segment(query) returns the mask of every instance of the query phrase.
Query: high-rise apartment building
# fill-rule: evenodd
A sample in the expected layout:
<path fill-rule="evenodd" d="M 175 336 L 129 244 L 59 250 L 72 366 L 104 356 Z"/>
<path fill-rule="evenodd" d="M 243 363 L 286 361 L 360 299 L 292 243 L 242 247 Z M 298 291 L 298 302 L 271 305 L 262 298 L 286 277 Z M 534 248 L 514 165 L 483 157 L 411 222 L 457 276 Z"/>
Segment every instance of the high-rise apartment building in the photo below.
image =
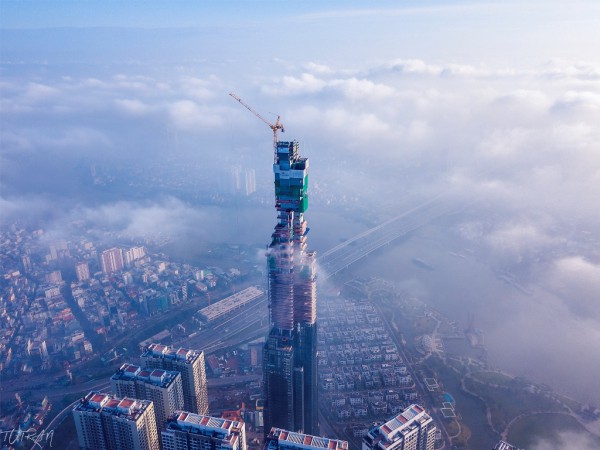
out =
<path fill-rule="evenodd" d="M 376 449 L 381 450 L 433 450 L 435 446 L 435 437 L 437 429 L 432 419 L 420 405 L 413 404 L 401 413 L 379 426 L 372 428 L 363 439 L 362 450 Z"/>
<path fill-rule="evenodd" d="M 90 275 L 89 266 L 87 262 L 85 261 L 81 261 L 83 262 L 78 262 L 75 266 L 76 275 L 79 282 L 82 282 L 90 279 Z"/>
<path fill-rule="evenodd" d="M 151 368 L 181 372 L 184 403 L 184 409 L 187 411 L 200 414 L 208 414 L 208 400 L 204 352 L 199 350 L 194 350 L 182 348 L 177 349 L 163 345 L 154 343 L 145 348 L 141 356 L 141 364 L 143 368 Z"/>
<path fill-rule="evenodd" d="M 116 397 L 109 394 L 90 392 L 73 410 L 73 414 L 80 448 L 88 450 L 159 450 L 159 439 L 156 426 L 153 403 L 150 401 Z"/>
<path fill-rule="evenodd" d="M 168 419 L 165 430 L 162 431 L 161 435 L 163 450 L 246 450 L 245 424 L 242 422 L 179 411 Z"/>
<path fill-rule="evenodd" d="M 256 179 L 255 170 L 253 169 L 246 169 L 245 172 L 245 195 L 248 196 L 256 192 Z"/>
<path fill-rule="evenodd" d="M 240 165 L 236 165 L 231 168 L 231 193 L 235 195 L 243 193 L 246 197 L 256 192 L 256 180 L 255 169 L 246 168 L 244 171 Z"/>
<path fill-rule="evenodd" d="M 184 407 L 182 383 L 182 378 L 180 372 L 157 369 L 143 369 L 139 366 L 131 364 L 123 364 L 111 378 L 111 386 L 114 393 L 120 397 L 129 397 L 153 401 L 157 427 L 159 431 L 163 429 L 168 417 Z"/>
<path fill-rule="evenodd" d="M 346 441 L 327 438 L 292 432 L 277 428 L 271 428 L 271 429 L 265 440 L 263 450 L 321 450 L 325 449 L 330 450 L 348 450 L 348 442 Z"/>
<path fill-rule="evenodd" d="M 146 254 L 146 249 L 142 245 L 138 247 L 133 247 L 125 250 L 123 254 L 124 258 L 124 264 L 129 267 L 135 261 L 144 258 Z"/>
<path fill-rule="evenodd" d="M 23 255 L 21 258 L 22 267 L 25 274 L 29 274 L 32 270 L 32 266 L 31 259 L 29 255 Z"/>
<path fill-rule="evenodd" d="M 318 435 L 317 369 L 316 360 L 316 277 L 315 254 L 307 250 L 306 237 L 309 230 L 303 215 L 308 205 L 307 187 L 309 160 L 300 156 L 298 142 L 276 142 L 274 167 L 275 185 L 275 204 L 278 218 L 268 250 L 268 268 L 270 331 L 264 349 L 263 360 L 265 391 L 265 432 L 272 427 Z"/>
<path fill-rule="evenodd" d="M 121 249 L 117 247 L 112 248 L 102 252 L 100 257 L 102 269 L 105 274 L 110 274 L 122 270 L 124 266 L 123 254 Z"/>
<path fill-rule="evenodd" d="M 233 166 L 230 170 L 231 174 L 231 192 L 232 194 L 236 194 L 240 191 L 241 187 L 241 181 L 242 167 L 239 165 L 235 165 L 237 166 Z"/>

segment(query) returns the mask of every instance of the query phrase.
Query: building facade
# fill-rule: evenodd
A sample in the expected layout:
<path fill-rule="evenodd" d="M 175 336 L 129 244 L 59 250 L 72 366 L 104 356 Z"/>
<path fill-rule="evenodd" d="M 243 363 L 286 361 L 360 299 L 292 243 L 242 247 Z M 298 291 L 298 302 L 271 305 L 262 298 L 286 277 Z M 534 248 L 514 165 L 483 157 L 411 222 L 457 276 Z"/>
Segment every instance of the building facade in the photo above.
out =
<path fill-rule="evenodd" d="M 245 424 L 241 422 L 195 414 L 182 411 L 178 411 L 168 419 L 165 430 L 162 431 L 161 435 L 163 450 L 246 450 Z"/>
<path fill-rule="evenodd" d="M 149 345 L 144 350 L 141 356 L 141 364 L 143 368 L 150 369 L 160 369 L 181 372 L 184 403 L 184 409 L 187 411 L 204 415 L 208 414 L 208 401 L 205 362 L 204 352 L 199 350 L 194 350 L 182 348 L 177 349 L 167 346 L 153 343 Z"/>
<path fill-rule="evenodd" d="M 108 249 L 102 252 L 100 257 L 101 261 L 102 271 L 106 274 L 113 273 L 122 270 L 124 266 L 123 253 L 121 249 L 117 247 L 113 247 L 115 248 Z"/>
<path fill-rule="evenodd" d="M 157 369 L 143 369 L 139 366 L 124 363 L 111 378 L 112 391 L 119 397 L 129 397 L 153 401 L 157 430 L 162 430 L 167 420 L 176 411 L 184 408 L 182 381 L 180 372 Z"/>
<path fill-rule="evenodd" d="M 124 264 L 128 267 L 130 267 L 134 261 L 144 258 L 146 254 L 146 250 L 145 247 L 134 247 L 127 249 L 124 253 Z"/>
<path fill-rule="evenodd" d="M 139 450 L 159 450 L 159 440 L 156 426 L 153 403 L 151 401 L 117 397 L 109 394 L 90 392 L 73 410 L 74 420 L 77 432 L 79 447 L 88 450 L 118 450 L 122 449 Z"/>
<path fill-rule="evenodd" d="M 78 262 L 75 266 L 76 275 L 79 282 L 81 282 L 91 279 L 90 275 L 89 266 L 87 262 L 83 261 L 82 262 Z"/>
<path fill-rule="evenodd" d="M 433 420 L 421 406 L 413 404 L 401 413 L 379 426 L 372 428 L 363 439 L 362 450 L 378 449 L 383 450 L 434 450 L 435 446 L 436 427 Z"/>
<path fill-rule="evenodd" d="M 317 329 L 316 312 L 316 274 L 315 253 L 307 250 L 306 238 L 309 230 L 303 215 L 308 206 L 308 159 L 300 156 L 298 142 L 276 142 L 274 167 L 277 221 L 267 253 L 268 273 L 270 329 L 263 352 L 263 366 L 265 390 L 265 432 L 273 427 L 318 435 L 317 369 L 316 360 Z"/>
<path fill-rule="evenodd" d="M 263 450 L 321 450 L 325 449 L 330 450 L 348 450 L 348 442 L 345 441 L 292 432 L 274 427 L 270 429 L 269 433 L 266 437 Z"/>

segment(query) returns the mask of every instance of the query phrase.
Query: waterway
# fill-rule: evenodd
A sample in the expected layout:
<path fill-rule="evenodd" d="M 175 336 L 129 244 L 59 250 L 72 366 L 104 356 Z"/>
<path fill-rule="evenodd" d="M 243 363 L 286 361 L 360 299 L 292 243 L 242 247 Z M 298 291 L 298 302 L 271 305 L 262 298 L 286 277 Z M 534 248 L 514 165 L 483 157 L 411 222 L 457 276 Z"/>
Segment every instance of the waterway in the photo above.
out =
<path fill-rule="evenodd" d="M 572 314 L 565 306 L 565 300 L 560 299 L 540 286 L 530 285 L 526 291 L 510 283 L 492 268 L 491 264 L 472 251 L 441 222 L 422 228 L 397 244 L 387 246 L 354 266 L 352 272 L 364 277 L 378 277 L 390 280 L 410 295 L 417 297 L 459 323 L 460 328 L 471 326 L 482 330 L 490 364 L 504 371 L 529 378 L 535 382 L 545 384 L 580 401 L 600 403 L 600 379 L 596 375 L 600 369 L 600 350 L 593 336 L 600 337 L 591 324 Z M 414 258 L 425 261 L 432 269 L 413 264 Z M 592 363 L 594 370 L 585 367 Z"/>

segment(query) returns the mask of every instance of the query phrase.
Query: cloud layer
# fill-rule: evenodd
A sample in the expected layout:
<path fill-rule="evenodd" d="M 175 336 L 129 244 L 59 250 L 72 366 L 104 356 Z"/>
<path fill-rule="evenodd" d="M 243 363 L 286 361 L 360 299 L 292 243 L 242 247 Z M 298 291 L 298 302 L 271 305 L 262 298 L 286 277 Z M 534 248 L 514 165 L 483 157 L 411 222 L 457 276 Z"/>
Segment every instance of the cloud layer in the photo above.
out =
<path fill-rule="evenodd" d="M 527 358 L 535 351 L 546 359 L 555 379 L 565 377 L 565 368 L 583 374 L 590 361 L 600 361 L 599 251 L 600 193 L 600 70 L 593 38 L 587 46 L 572 45 L 583 32 L 563 33 L 566 22 L 558 21 L 563 28 L 536 35 L 543 27 L 497 5 L 499 25 L 480 31 L 494 21 L 470 22 L 471 35 L 451 31 L 466 29 L 460 15 L 480 14 L 485 8 L 471 4 L 463 7 L 401 9 L 386 17 L 386 10 L 318 11 L 309 17 L 299 14 L 277 23 L 264 18 L 239 29 L 181 30 L 53 30 L 55 38 L 42 30 L 4 33 L 12 44 L 2 64 L 0 179 L 2 219 L 41 217 L 52 224 L 82 218 L 93 226 L 131 238 L 166 233 L 185 235 L 195 229 L 215 230 L 212 239 L 244 239 L 230 210 L 218 219 L 202 211 L 198 204 L 233 204 L 224 194 L 233 166 L 256 169 L 258 193 L 254 205 L 272 205 L 270 129 L 226 95 L 233 90 L 270 121 L 280 114 L 287 130 L 280 138 L 299 139 L 311 161 L 311 210 L 320 209 L 351 218 L 364 227 L 388 219 L 442 192 L 451 193 L 452 201 L 469 206 L 469 216 L 456 219 L 455 228 L 494 269 L 510 273 L 526 289 L 536 290 L 532 301 L 513 304 L 511 297 L 498 299 L 498 328 L 490 331 L 500 352 L 509 330 L 518 341 L 511 349 L 515 370 L 532 371 Z M 576 378 L 578 394 L 597 386 L 589 375 Z M 515 21 L 515 36 L 495 34 L 506 22 L 506 13 Z M 570 20 L 574 14 L 555 4 L 547 9 Z M 540 47 L 560 58 L 539 61 L 537 51 Z M 65 55 L 58 52 L 60 36 L 71 36 Z M 451 14 L 447 28 L 437 31 L 435 17 L 445 19 Z M 502 55 L 526 58 L 528 64 L 510 63 Z M 271 228 L 252 227 L 266 242 Z M 549 46 L 564 35 L 566 50 Z M 293 25 L 302 24 L 302 34 L 287 33 Z M 106 42 L 128 43 L 109 50 Z M 571 54 L 589 59 L 565 60 Z M 311 233 L 319 239 L 318 221 Z M 490 309 L 482 298 L 478 307 Z"/>

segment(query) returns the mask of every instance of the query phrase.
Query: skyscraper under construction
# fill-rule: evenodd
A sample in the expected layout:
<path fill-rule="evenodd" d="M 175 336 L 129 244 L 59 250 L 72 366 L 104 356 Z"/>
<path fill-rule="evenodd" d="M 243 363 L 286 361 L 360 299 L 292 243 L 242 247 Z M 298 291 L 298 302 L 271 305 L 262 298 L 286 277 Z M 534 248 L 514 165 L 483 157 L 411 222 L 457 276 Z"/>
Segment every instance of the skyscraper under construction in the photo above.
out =
<path fill-rule="evenodd" d="M 275 139 L 275 157 L 274 166 L 277 221 L 267 253 L 268 267 L 270 330 L 265 346 L 263 367 L 266 397 L 265 412 L 265 431 L 275 427 L 314 435 L 318 434 L 317 370 L 316 356 L 317 333 L 316 314 L 316 278 L 315 253 L 307 250 L 306 238 L 308 230 L 304 215 L 308 205 L 307 189 L 308 181 L 308 159 L 300 156 L 298 142 L 279 142 Z"/>

